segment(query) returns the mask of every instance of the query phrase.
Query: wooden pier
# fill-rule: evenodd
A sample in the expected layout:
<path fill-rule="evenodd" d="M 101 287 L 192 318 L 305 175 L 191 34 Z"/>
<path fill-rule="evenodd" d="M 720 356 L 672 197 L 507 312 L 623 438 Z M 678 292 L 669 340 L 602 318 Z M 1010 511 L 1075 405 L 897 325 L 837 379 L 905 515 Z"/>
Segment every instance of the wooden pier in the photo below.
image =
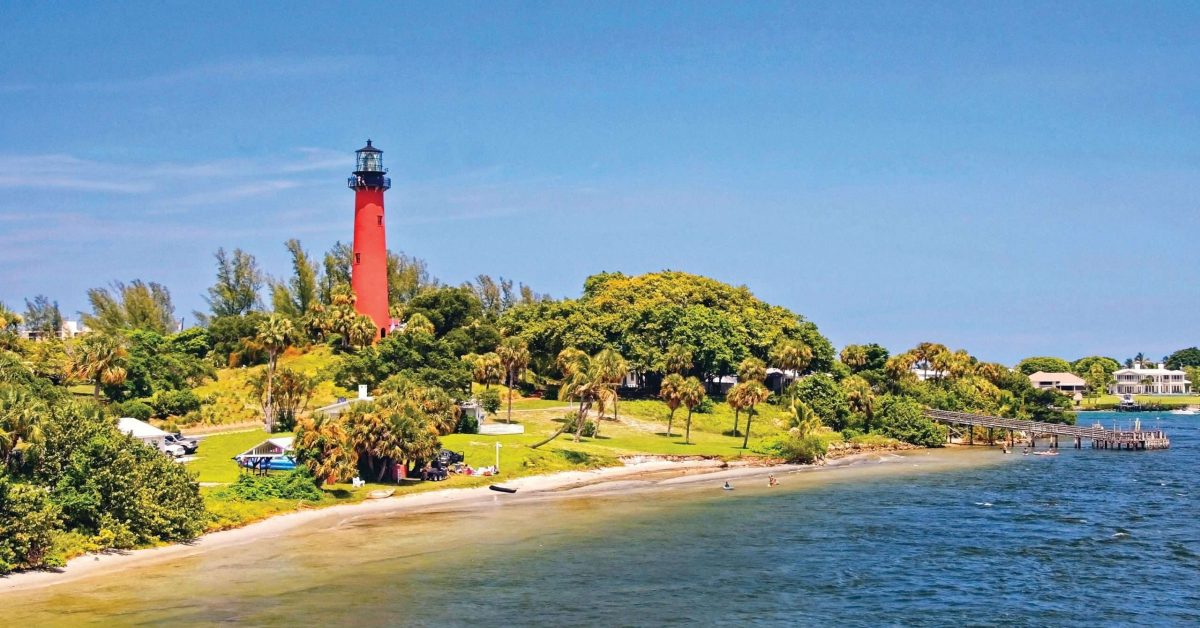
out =
<path fill-rule="evenodd" d="M 1166 449 L 1171 443 L 1163 430 L 1142 430 L 1140 420 L 1135 421 L 1130 430 L 1108 430 L 1098 423 L 1091 426 L 1084 426 L 1048 423 L 943 410 L 927 409 L 926 414 L 930 419 L 952 426 L 967 426 L 969 443 L 974 445 L 974 427 L 987 427 L 988 445 L 995 445 L 995 430 L 1001 430 L 1002 437 L 1006 430 L 1009 446 L 1015 446 L 1017 432 L 1027 436 L 1031 448 L 1036 448 L 1037 437 L 1049 438 L 1049 447 L 1058 448 L 1060 435 L 1073 438 L 1073 447 L 1080 450 L 1084 439 L 1088 439 L 1093 449 L 1143 450 Z"/>

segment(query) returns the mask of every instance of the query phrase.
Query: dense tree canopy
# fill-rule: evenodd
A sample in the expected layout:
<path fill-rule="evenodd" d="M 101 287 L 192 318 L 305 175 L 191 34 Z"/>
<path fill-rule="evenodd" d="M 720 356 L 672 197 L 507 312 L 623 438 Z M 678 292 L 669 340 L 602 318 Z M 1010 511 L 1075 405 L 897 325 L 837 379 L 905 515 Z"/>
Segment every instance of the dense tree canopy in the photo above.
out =
<path fill-rule="evenodd" d="M 1031 357 L 1021 360 L 1015 369 L 1027 376 L 1039 371 L 1046 372 L 1072 372 L 1071 364 L 1061 358 L 1053 357 Z"/>
<path fill-rule="evenodd" d="M 672 271 L 630 277 L 619 273 L 604 273 L 587 278 L 581 299 L 557 301 L 541 301 L 512 307 L 501 319 L 501 328 L 507 333 L 521 335 L 528 343 L 540 373 L 563 348 L 574 347 L 590 353 L 609 347 L 621 352 L 636 372 L 661 374 L 669 372 L 668 349 L 674 345 L 690 354 L 692 367 L 686 372 L 708 378 L 733 373 L 740 362 L 748 356 L 768 360 L 773 347 L 782 340 L 799 340 L 813 352 L 806 368 L 811 372 L 829 369 L 834 359 L 833 347 L 811 322 L 781 307 L 768 305 L 755 297 L 747 288 L 730 286 L 709 278 Z"/>
<path fill-rule="evenodd" d="M 1200 367 L 1200 348 L 1196 347 L 1191 347 L 1176 351 L 1166 358 L 1166 364 L 1167 368 L 1179 370 L 1185 367 Z M 1192 382 L 1199 386 L 1200 382 Z"/>

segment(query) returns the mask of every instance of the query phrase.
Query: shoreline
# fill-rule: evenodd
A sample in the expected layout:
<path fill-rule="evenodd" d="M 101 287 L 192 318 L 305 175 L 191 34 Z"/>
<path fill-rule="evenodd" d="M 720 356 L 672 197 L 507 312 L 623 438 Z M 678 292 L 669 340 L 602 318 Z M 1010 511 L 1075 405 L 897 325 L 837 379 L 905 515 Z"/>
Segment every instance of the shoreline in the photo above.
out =
<path fill-rule="evenodd" d="M 465 509 L 485 503 L 499 495 L 485 486 L 466 488 L 448 488 L 397 497 L 284 513 L 237 528 L 204 534 L 191 541 L 148 548 L 87 554 L 69 560 L 64 567 L 12 573 L 0 578 L 0 599 L 9 594 L 48 588 L 74 581 L 222 549 L 272 539 L 307 525 L 316 525 L 326 519 L 331 527 L 351 518 L 412 515 L 431 508 Z M 514 502 L 531 495 L 543 498 L 558 498 L 581 494 L 594 495 L 617 492 L 630 492 L 659 484 L 673 486 L 704 481 L 743 478 L 778 473 L 848 468 L 882 454 L 905 454 L 913 451 L 876 450 L 852 453 L 811 465 L 773 463 L 768 461 L 730 462 L 718 459 L 699 459 L 681 460 L 650 456 L 630 457 L 624 466 L 529 476 L 502 481 L 505 486 L 518 489 Z M 660 478 L 658 483 L 650 481 L 656 476 Z"/>

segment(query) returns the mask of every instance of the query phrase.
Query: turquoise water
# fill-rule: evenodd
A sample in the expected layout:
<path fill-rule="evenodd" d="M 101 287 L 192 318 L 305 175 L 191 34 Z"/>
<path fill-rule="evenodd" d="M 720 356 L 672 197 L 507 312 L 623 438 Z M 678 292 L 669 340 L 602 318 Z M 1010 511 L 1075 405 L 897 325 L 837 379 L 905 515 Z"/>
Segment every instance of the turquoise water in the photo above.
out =
<path fill-rule="evenodd" d="M 781 488 L 767 489 L 761 478 L 734 480 L 739 490 L 723 492 L 710 482 L 559 499 L 503 495 L 474 509 L 328 522 L 249 546 L 216 550 L 164 564 L 3 598 L 6 624 L 170 623 L 176 626 L 236 620 L 253 624 L 480 625 L 839 624 L 849 626 L 908 625 L 1195 625 L 1200 623 L 1200 496 L 1196 489 L 1200 418 L 1161 415 L 1174 444 L 1167 452 L 1125 452 L 1063 449 L 1059 457 L 1004 455 L 996 451 L 925 453 L 830 472 L 785 474 Z M 1087 415 L 1081 423 L 1101 418 L 1110 426 L 1113 415 Z M 1160 424 L 1152 415 L 1142 415 L 1147 428 Z"/>

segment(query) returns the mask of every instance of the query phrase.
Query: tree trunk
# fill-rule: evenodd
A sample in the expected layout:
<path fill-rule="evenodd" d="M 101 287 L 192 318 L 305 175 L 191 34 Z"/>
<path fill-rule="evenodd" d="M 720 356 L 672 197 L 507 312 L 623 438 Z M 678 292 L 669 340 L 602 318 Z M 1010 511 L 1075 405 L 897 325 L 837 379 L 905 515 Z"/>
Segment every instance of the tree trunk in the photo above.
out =
<path fill-rule="evenodd" d="M 672 431 L 673 415 L 675 411 L 675 408 L 671 408 L 669 414 L 667 430 L 667 435 L 668 437 L 672 436 Z"/>
<path fill-rule="evenodd" d="M 748 410 L 747 425 L 747 431 L 745 434 L 743 442 L 743 449 L 748 449 L 748 440 L 750 436 L 751 427 L 752 419 L 754 415 L 754 409 L 752 405 Z"/>
<path fill-rule="evenodd" d="M 507 417 L 506 422 L 511 424 L 512 404 L 512 381 L 514 377 L 511 369 L 508 372 L 508 400 Z"/>
<path fill-rule="evenodd" d="M 690 444 L 690 426 L 692 418 L 693 410 L 689 406 L 688 413 L 686 422 L 685 433 L 685 444 Z"/>
<path fill-rule="evenodd" d="M 735 407 L 735 420 L 732 433 L 733 437 L 738 435 L 738 430 L 740 415 L 740 407 Z"/>
<path fill-rule="evenodd" d="M 545 444 L 550 442 L 556 438 L 560 435 L 565 431 L 569 424 L 569 423 L 564 421 L 561 427 L 553 434 L 547 438 L 532 445 L 530 445 L 530 449 L 535 449 Z"/>
<path fill-rule="evenodd" d="M 577 417 L 577 423 L 575 437 L 575 442 L 581 442 L 582 433 L 588 412 L 588 405 L 581 404 L 581 408 Z"/>
<path fill-rule="evenodd" d="M 100 390 L 100 381 L 99 376 L 95 379 L 93 395 L 96 402 L 99 402 Z"/>
<path fill-rule="evenodd" d="M 264 420 L 266 431 L 269 433 L 273 432 L 273 424 L 274 420 L 273 413 L 273 378 L 275 366 L 275 359 L 272 354 L 269 359 L 267 374 L 267 382 L 266 401 L 264 405 Z"/>

